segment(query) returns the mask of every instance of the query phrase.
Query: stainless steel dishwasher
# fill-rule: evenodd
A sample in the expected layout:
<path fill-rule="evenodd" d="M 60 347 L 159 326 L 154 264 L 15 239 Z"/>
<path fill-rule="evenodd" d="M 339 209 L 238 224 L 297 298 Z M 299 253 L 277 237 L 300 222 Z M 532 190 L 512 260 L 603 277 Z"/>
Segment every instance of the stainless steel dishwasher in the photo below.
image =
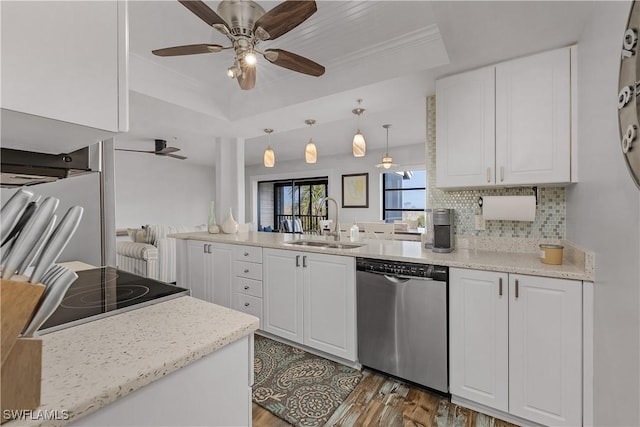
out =
<path fill-rule="evenodd" d="M 363 365 L 444 393 L 448 393 L 448 322 L 447 318 L 448 296 L 448 267 L 381 260 L 357 258 L 357 320 L 358 354 L 359 362 Z"/>

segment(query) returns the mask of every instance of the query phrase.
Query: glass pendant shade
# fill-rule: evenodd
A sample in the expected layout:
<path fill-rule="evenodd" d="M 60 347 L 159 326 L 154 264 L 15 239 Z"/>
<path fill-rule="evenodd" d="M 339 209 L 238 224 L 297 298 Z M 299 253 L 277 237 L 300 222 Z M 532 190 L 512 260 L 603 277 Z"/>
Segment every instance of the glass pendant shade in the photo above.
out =
<path fill-rule="evenodd" d="M 310 139 L 306 146 L 305 151 L 305 157 L 306 163 L 310 163 L 311 164 L 316 163 L 317 159 L 317 151 L 316 146 L 311 139 Z"/>
<path fill-rule="evenodd" d="M 391 126 L 390 124 L 386 124 L 382 127 L 386 129 L 386 151 L 381 163 L 377 164 L 376 167 L 380 168 L 389 169 L 392 167 L 394 167 L 398 165 L 393 163 L 393 159 L 388 153 L 388 137 L 389 129 Z"/>
<path fill-rule="evenodd" d="M 360 116 L 366 109 L 359 107 L 352 110 L 352 113 L 357 116 L 357 131 L 353 138 L 352 145 L 352 152 L 354 157 L 364 157 L 366 153 L 366 144 L 364 136 L 359 128 L 359 122 Z M 362 99 L 358 99 L 357 101 L 359 105 L 362 103 Z"/>
<path fill-rule="evenodd" d="M 366 153 L 366 144 L 364 136 L 358 128 L 358 130 L 353 139 L 352 150 L 354 157 L 364 157 Z"/>
<path fill-rule="evenodd" d="M 268 146 L 264 153 L 263 160 L 264 166 L 269 168 L 274 167 L 275 163 L 275 154 L 273 149 L 271 148 L 270 143 L 270 136 L 273 131 L 273 129 L 269 128 L 267 128 L 263 131 L 268 134 Z"/>
<path fill-rule="evenodd" d="M 393 163 L 393 161 L 392 157 L 387 156 L 383 157 L 383 158 L 381 163 L 376 165 L 378 167 L 384 168 L 385 169 L 389 169 L 392 167 L 397 166 L 397 165 Z"/>
<path fill-rule="evenodd" d="M 269 168 L 274 167 L 275 163 L 275 155 L 273 150 L 269 145 L 268 148 L 265 150 L 264 155 L 263 162 L 264 160 L 264 166 Z"/>

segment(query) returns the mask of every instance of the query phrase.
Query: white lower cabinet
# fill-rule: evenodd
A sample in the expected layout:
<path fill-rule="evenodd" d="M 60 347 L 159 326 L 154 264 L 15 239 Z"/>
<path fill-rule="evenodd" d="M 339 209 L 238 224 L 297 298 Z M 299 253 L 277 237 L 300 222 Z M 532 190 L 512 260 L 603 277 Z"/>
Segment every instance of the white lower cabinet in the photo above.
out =
<path fill-rule="evenodd" d="M 577 426 L 582 424 L 582 281 L 450 268 L 450 390 L 453 397 L 459 397 L 518 417 L 545 425 L 564 426 Z"/>
<path fill-rule="evenodd" d="M 355 290 L 355 259 L 350 257 L 272 249 L 264 249 L 263 254 L 264 274 L 263 278 L 264 320 L 264 330 L 273 334 L 351 361 L 356 361 Z"/>
<path fill-rule="evenodd" d="M 178 255 L 177 272 L 178 286 L 186 287 L 191 290 L 192 296 L 227 307 L 232 307 L 234 245 L 188 240 L 178 250 L 186 251 L 186 256 Z"/>

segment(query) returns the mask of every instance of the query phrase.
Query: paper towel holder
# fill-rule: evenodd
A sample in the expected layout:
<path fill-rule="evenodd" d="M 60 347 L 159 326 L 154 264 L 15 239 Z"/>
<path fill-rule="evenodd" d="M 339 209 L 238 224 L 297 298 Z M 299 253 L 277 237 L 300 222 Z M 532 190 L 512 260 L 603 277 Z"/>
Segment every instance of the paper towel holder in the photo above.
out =
<path fill-rule="evenodd" d="M 536 202 L 536 206 L 538 206 L 538 187 L 536 186 L 531 187 L 531 188 L 534 194 Z M 482 196 L 479 196 L 478 201 L 478 205 L 481 209 L 483 205 L 483 200 Z"/>

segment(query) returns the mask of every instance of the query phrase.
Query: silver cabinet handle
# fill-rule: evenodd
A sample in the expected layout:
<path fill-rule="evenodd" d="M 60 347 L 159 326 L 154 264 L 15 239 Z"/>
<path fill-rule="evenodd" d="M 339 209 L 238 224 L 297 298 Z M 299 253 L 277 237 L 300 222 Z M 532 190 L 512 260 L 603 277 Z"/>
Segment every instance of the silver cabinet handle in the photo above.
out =
<path fill-rule="evenodd" d="M 245 307 L 249 307 L 250 305 L 250 303 L 246 302 L 244 304 Z"/>
<path fill-rule="evenodd" d="M 247 290 L 251 287 L 248 286 L 244 286 L 244 290 Z"/>
<path fill-rule="evenodd" d="M 296 255 L 296 267 L 300 267 L 300 255 Z"/>
<path fill-rule="evenodd" d="M 486 174 L 487 182 L 491 182 L 491 169 L 489 166 L 486 171 Z"/>
<path fill-rule="evenodd" d="M 504 166 L 501 166 L 500 169 L 500 180 L 503 181 L 504 181 Z"/>
<path fill-rule="evenodd" d="M 249 269 L 244 269 L 244 273 L 248 273 L 249 271 Z"/>
<path fill-rule="evenodd" d="M 502 278 L 499 278 L 499 296 L 502 296 L 503 294 L 503 282 Z"/>
<path fill-rule="evenodd" d="M 205 244 L 203 246 L 203 253 L 207 253 L 207 246 L 209 245 Z"/>
<path fill-rule="evenodd" d="M 519 282 L 517 278 L 515 281 L 515 298 L 517 299 L 519 296 Z"/>
<path fill-rule="evenodd" d="M 303 256 L 303 267 L 306 268 L 307 266 L 307 256 Z"/>
<path fill-rule="evenodd" d="M 244 255 L 245 257 L 250 255 L 249 254 L 248 252 L 244 252 Z"/>

